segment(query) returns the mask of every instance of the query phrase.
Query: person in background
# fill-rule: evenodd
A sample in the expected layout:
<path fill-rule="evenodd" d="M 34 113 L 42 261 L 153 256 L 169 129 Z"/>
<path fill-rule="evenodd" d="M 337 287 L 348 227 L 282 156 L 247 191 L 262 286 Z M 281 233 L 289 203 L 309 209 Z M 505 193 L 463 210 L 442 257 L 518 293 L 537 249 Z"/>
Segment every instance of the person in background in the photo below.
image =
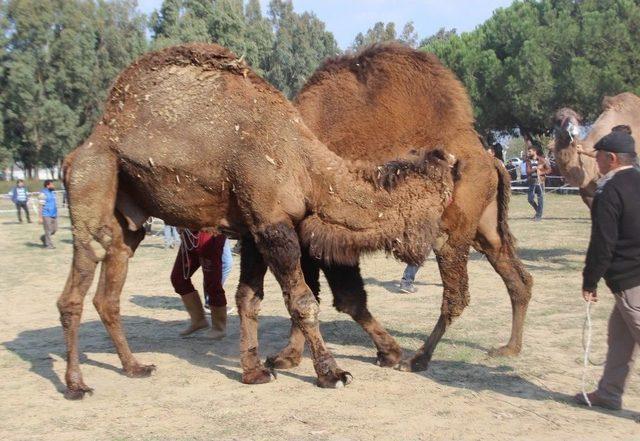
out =
<path fill-rule="evenodd" d="M 400 282 L 399 290 L 400 292 L 412 294 L 417 292 L 417 289 L 414 284 L 416 275 L 419 269 L 418 265 L 412 265 L 408 264 L 405 269 L 402 278 Z"/>
<path fill-rule="evenodd" d="M 179 246 L 180 244 L 180 237 L 178 231 L 176 227 L 165 224 L 163 232 L 164 238 L 164 248 L 166 249 L 168 248 L 173 249 L 176 245 Z"/>
<path fill-rule="evenodd" d="M 11 201 L 16 205 L 18 219 L 21 224 L 23 222 L 22 218 L 21 211 L 24 210 L 26 217 L 28 223 L 31 223 L 30 215 L 28 207 L 28 201 L 29 197 L 28 193 L 28 189 L 26 188 L 22 179 L 18 179 L 15 186 L 11 192 Z"/>
<path fill-rule="evenodd" d="M 583 275 L 582 296 L 586 302 L 598 301 L 597 286 L 602 277 L 614 296 L 615 304 L 608 323 L 608 350 L 603 373 L 596 390 L 587 394 L 579 393 L 573 398 L 580 404 L 586 404 L 616 410 L 622 408 L 622 397 L 640 345 L 640 197 L 640 172 L 637 167 L 637 155 L 635 151 L 635 143 L 630 130 L 622 130 L 618 126 L 595 144 L 597 168 L 603 176 L 598 182 L 591 210 L 592 228 Z"/>
<path fill-rule="evenodd" d="M 528 203 L 534 208 L 535 212 L 533 220 L 538 221 L 542 219 L 544 203 L 544 187 L 545 177 L 551 170 L 548 162 L 544 156 L 541 146 L 533 144 L 528 147 L 527 152 L 526 169 L 528 189 Z"/>
<path fill-rule="evenodd" d="M 44 233 L 40 238 L 45 248 L 50 249 L 54 249 L 55 247 L 52 242 L 51 236 L 55 234 L 57 230 L 57 204 L 55 192 L 55 186 L 51 180 L 44 180 L 44 186 L 39 195 L 39 220 L 43 225 Z"/>
<path fill-rule="evenodd" d="M 227 311 L 226 307 L 227 303 L 222 281 L 223 281 L 222 258 L 226 237 L 221 234 L 215 234 L 205 231 L 194 231 L 186 229 L 181 231 L 181 244 L 171 274 L 171 282 L 176 293 L 179 294 L 190 317 L 190 323 L 179 335 L 187 336 L 201 329 L 208 328 L 209 324 L 205 316 L 204 308 L 199 294 L 192 283 L 191 278 L 197 269 L 202 267 L 203 275 L 203 285 L 206 301 L 210 308 L 212 325 L 207 336 L 216 339 L 223 338 L 226 334 Z"/>

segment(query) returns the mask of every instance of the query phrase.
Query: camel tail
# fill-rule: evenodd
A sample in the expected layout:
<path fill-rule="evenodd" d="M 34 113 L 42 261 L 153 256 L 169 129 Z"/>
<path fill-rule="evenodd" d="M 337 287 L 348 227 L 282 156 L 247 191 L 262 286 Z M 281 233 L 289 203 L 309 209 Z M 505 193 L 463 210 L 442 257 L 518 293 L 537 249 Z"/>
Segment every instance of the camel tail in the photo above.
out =
<path fill-rule="evenodd" d="M 500 236 L 503 247 L 515 248 L 516 240 L 510 230 L 508 223 L 508 210 L 511 193 L 511 178 L 508 172 L 502 163 L 498 159 L 494 159 L 494 166 L 498 174 L 497 203 L 498 201 L 498 232 Z"/>

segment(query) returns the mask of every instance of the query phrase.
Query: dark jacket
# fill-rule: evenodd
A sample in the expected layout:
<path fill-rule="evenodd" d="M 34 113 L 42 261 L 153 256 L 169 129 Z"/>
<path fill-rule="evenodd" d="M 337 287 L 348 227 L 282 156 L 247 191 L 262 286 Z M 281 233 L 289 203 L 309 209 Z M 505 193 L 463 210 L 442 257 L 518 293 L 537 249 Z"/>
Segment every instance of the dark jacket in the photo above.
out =
<path fill-rule="evenodd" d="M 591 237 L 583 273 L 583 290 L 594 291 L 597 287 L 598 282 L 603 276 L 607 285 L 613 292 L 620 292 L 640 285 L 640 171 L 634 167 L 617 172 L 605 183 L 599 184 L 593 203 L 591 212 L 592 224 Z"/>

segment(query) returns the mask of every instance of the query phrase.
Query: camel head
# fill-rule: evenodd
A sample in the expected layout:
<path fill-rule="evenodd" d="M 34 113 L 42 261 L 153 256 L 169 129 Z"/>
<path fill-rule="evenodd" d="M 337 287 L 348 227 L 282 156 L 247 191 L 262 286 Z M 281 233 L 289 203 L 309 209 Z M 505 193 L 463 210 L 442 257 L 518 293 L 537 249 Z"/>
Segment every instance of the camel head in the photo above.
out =
<path fill-rule="evenodd" d="M 577 137 L 580 131 L 579 129 L 582 121 L 581 115 L 569 108 L 561 108 L 554 114 L 552 122 L 554 129 L 554 140 L 552 150 L 559 151 L 568 147 L 571 145 L 577 145 Z"/>

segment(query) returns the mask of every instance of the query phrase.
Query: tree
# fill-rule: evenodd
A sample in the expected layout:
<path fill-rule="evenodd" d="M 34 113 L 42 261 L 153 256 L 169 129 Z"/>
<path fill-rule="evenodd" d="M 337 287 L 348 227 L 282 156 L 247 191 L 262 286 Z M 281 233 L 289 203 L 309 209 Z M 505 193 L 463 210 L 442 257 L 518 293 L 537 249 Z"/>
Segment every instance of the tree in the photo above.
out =
<path fill-rule="evenodd" d="M 372 44 L 397 40 L 395 25 L 392 21 L 386 24 L 382 22 L 376 22 L 373 27 L 367 30 L 365 34 L 359 33 L 355 37 L 354 42 L 349 49 L 351 51 L 358 51 Z M 413 23 L 411 22 L 404 26 L 408 33 L 407 37 L 411 39 L 411 28 L 413 27 Z"/>
<path fill-rule="evenodd" d="M 135 57 L 146 49 L 144 17 L 137 12 L 135 0 L 94 1 L 90 0 L 10 0 L 1 4 L 7 23 L 1 36 L 9 41 L 3 44 L 4 51 L 0 81 L 3 85 L 2 97 L 4 101 L 2 118 L 5 128 L 4 144 L 12 153 L 14 159 L 29 172 L 39 165 L 51 167 L 59 163 L 62 157 L 87 136 L 101 111 L 106 92 L 115 75 Z"/>
<path fill-rule="evenodd" d="M 436 53 L 445 64 L 455 71 L 468 88 L 473 102 L 478 128 L 484 132 L 491 131 L 510 132 L 517 129 L 524 134 L 540 134 L 550 130 L 550 115 L 559 107 L 572 106 L 591 121 L 600 113 L 600 104 L 603 96 L 629 91 L 640 92 L 640 29 L 640 3 L 632 0 L 587 0 L 581 1 L 563 0 L 515 1 L 510 7 L 496 10 L 491 18 L 472 32 L 461 35 L 438 35 L 422 41 L 421 48 Z"/>
<path fill-rule="evenodd" d="M 290 98 L 303 86 L 307 79 L 315 70 L 323 59 L 337 55 L 339 51 L 333 34 L 326 31 L 324 23 L 317 18 L 314 14 L 306 12 L 300 15 L 294 12 L 292 2 L 288 0 L 272 0 L 269 4 L 269 12 L 270 20 L 275 31 L 275 37 L 272 49 L 265 62 L 265 75 L 268 80 Z"/>

